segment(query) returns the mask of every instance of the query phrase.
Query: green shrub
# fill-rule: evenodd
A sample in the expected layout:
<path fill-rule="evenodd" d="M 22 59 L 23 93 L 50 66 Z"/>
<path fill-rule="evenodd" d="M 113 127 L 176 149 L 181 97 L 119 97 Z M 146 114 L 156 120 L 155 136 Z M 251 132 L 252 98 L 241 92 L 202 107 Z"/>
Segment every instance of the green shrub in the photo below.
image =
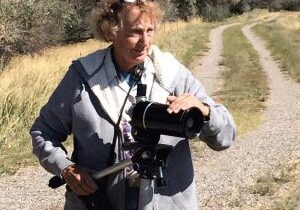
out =
<path fill-rule="evenodd" d="M 160 6 L 164 12 L 163 22 L 168 21 L 172 21 L 176 20 L 178 15 L 178 11 L 175 4 L 173 2 L 169 1 L 162 0 L 158 0 L 158 1 L 160 4 Z"/>
<path fill-rule="evenodd" d="M 282 2 L 282 7 L 284 10 L 295 11 L 300 11 L 300 0 L 284 0 L 286 1 Z"/>
<path fill-rule="evenodd" d="M 208 3 L 207 3 L 201 8 L 200 12 L 204 19 L 205 20 L 210 22 L 213 21 L 220 21 L 233 15 L 231 13 L 230 10 L 230 5 L 228 4 L 222 4 L 224 5 L 219 4 L 215 5 Z"/>
<path fill-rule="evenodd" d="M 193 16 L 195 16 L 197 11 L 196 6 L 196 0 L 173 0 L 173 2 L 175 5 L 177 9 L 177 16 L 178 18 L 186 21 L 190 20 Z"/>
<path fill-rule="evenodd" d="M 241 1 L 234 3 L 236 2 L 231 3 L 230 6 L 230 13 L 239 15 L 240 14 L 245 13 L 243 12 L 247 12 L 251 10 L 251 7 L 249 3 L 245 0 L 241 0 Z"/>
<path fill-rule="evenodd" d="M 75 5 L 58 0 L 1 0 L 0 15 L 0 70 L 8 63 L 10 57 L 16 54 L 23 53 L 29 53 L 36 52 L 46 47 L 64 43 L 75 42 L 90 37 L 90 33 L 83 33 L 88 31 L 83 14 L 83 9 L 79 5 Z"/>

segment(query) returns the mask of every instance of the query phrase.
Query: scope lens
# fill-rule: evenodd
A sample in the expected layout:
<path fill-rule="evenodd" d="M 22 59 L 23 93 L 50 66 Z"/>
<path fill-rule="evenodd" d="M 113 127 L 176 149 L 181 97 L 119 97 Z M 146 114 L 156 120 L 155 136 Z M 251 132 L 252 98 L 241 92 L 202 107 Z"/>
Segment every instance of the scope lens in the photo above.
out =
<path fill-rule="evenodd" d="M 194 121 L 192 117 L 189 117 L 187 120 L 186 126 L 188 127 L 186 128 L 192 128 L 194 124 Z"/>

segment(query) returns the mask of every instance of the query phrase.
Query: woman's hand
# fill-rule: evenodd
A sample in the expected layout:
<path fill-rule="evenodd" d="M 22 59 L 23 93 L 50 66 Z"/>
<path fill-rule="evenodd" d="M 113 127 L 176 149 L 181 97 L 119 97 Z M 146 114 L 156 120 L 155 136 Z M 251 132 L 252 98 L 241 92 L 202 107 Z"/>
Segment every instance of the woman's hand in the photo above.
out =
<path fill-rule="evenodd" d="M 184 93 L 183 95 L 177 96 L 170 96 L 166 99 L 169 104 L 168 112 L 171 113 L 173 113 L 171 112 L 178 113 L 182 108 L 182 110 L 186 110 L 190 108 L 195 107 L 199 108 L 205 118 L 207 118 L 209 115 L 210 111 L 209 106 L 204 104 L 197 98 L 193 95 L 188 93 Z"/>
<path fill-rule="evenodd" d="M 62 175 L 66 182 L 73 191 L 78 195 L 88 195 L 93 193 L 98 189 L 97 185 L 90 175 L 89 175 L 88 171 L 81 167 L 76 165 L 71 165 L 69 166 L 63 170 Z"/>

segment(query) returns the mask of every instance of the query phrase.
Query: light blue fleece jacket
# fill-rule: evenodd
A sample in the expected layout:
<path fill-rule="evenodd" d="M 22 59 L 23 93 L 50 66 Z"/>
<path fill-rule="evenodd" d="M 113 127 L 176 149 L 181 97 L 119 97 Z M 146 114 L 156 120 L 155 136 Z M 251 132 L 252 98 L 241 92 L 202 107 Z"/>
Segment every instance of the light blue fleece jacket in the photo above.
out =
<path fill-rule="evenodd" d="M 33 152 L 38 158 L 44 168 L 55 175 L 60 175 L 63 169 L 75 162 L 80 165 L 98 171 L 106 168 L 109 161 L 111 144 L 114 136 L 114 126 L 118 117 L 118 110 L 114 109 L 114 103 L 109 85 L 107 71 L 116 71 L 111 58 L 111 48 L 106 48 L 79 59 L 85 71 L 81 72 L 91 89 L 86 87 L 72 65 L 40 113 L 30 131 L 32 138 Z M 214 150 L 222 150 L 228 148 L 232 143 L 235 137 L 236 131 L 234 122 L 228 110 L 222 105 L 214 102 L 206 93 L 202 84 L 181 64 L 169 53 L 162 52 L 153 45 L 147 59 L 151 60 L 151 65 L 145 66 L 153 75 L 153 84 L 149 92 L 149 99 L 156 102 L 165 103 L 167 98 L 170 94 L 179 95 L 186 93 L 192 93 L 200 100 L 210 106 L 210 120 L 204 123 L 199 138 Z M 144 196 L 140 198 L 140 209 L 153 209 L 170 210 L 197 209 L 196 191 L 194 179 L 194 172 L 188 140 L 170 136 L 161 136 L 160 143 L 175 146 L 169 156 L 166 171 L 167 187 L 159 188 L 152 182 L 143 181 Z M 123 172 L 109 178 L 106 192 L 114 208 L 120 210 L 124 210 L 124 181 Z M 71 159 L 69 159 L 62 144 L 72 133 L 76 147 Z M 93 98 L 91 99 L 89 91 L 93 91 L 101 107 L 94 108 Z M 117 161 L 121 161 L 119 146 L 117 143 L 115 150 Z"/>

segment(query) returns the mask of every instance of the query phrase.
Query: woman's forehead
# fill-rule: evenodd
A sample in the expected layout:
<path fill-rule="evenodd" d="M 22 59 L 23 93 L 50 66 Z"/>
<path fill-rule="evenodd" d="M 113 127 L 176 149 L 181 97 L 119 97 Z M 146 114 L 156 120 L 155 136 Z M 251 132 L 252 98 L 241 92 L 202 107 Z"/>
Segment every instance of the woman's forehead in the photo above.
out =
<path fill-rule="evenodd" d="M 150 25 L 153 24 L 153 21 L 149 14 L 145 13 L 146 12 L 141 12 L 138 7 L 134 7 L 129 10 L 123 16 L 123 25 L 126 26 L 132 26 L 150 24 Z"/>

